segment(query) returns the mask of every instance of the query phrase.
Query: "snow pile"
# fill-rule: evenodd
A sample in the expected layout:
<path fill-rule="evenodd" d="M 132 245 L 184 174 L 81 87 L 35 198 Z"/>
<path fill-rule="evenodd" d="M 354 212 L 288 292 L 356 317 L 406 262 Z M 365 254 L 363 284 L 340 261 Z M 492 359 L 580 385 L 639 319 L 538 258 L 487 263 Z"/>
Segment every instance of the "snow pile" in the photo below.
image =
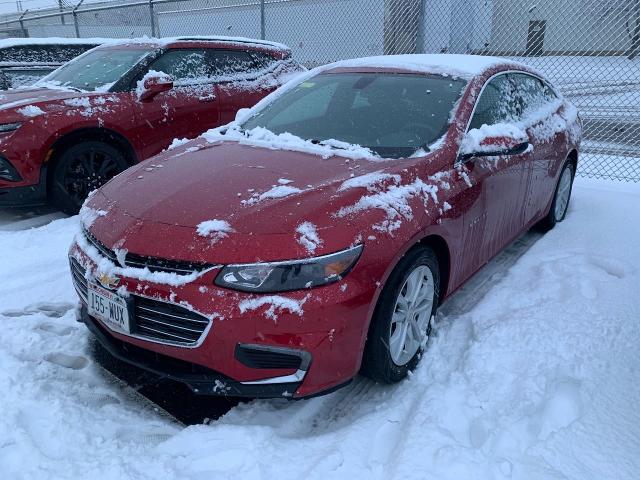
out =
<path fill-rule="evenodd" d="M 172 150 L 189 142 L 190 140 L 186 138 L 178 139 L 179 138 L 174 138 L 171 143 L 167 148 L 167 150 Z"/>
<path fill-rule="evenodd" d="M 45 113 L 42 109 L 37 106 L 33 105 L 29 105 L 22 108 L 17 109 L 17 112 L 27 117 L 35 117 L 41 115 Z"/>
<path fill-rule="evenodd" d="M 494 152 L 502 147 L 513 147 L 512 140 L 518 143 L 524 143 L 529 141 L 529 137 L 522 125 L 514 123 L 501 123 L 497 124 L 489 125 L 484 124 L 479 128 L 469 130 L 464 136 L 460 145 L 460 154 L 485 153 Z M 504 144 L 487 143 L 490 138 L 494 140 L 502 140 Z"/>
<path fill-rule="evenodd" d="M 307 251 L 311 254 L 315 253 L 315 250 L 323 243 L 317 232 L 317 226 L 310 222 L 303 222 L 296 228 L 296 232 L 300 235 L 298 237 L 298 242 L 307 249 Z"/>
<path fill-rule="evenodd" d="M 85 201 L 83 205 L 80 210 L 79 215 L 80 221 L 82 226 L 87 229 L 100 217 L 106 216 L 108 213 L 108 211 L 94 209 L 88 206 L 88 201 Z M 94 194 L 91 192 L 87 200 Z"/>
<path fill-rule="evenodd" d="M 629 206 L 640 203 L 639 186 L 577 180 L 567 219 L 546 235 L 527 234 L 475 276 L 473 281 L 443 305 L 423 361 L 408 379 L 395 386 L 377 385 L 363 378 L 330 395 L 302 401 L 273 400 L 242 403 L 214 422 L 186 427 L 111 376 L 94 361 L 87 328 L 75 321 L 76 295 L 72 285 L 66 253 L 78 225 L 78 218 L 63 219 L 22 231 L 0 231 L 0 260 L 4 281 L 0 296 L 0 384 L 2 399 L 0 463 L 5 478 L 49 480 L 87 478 L 106 480 L 303 479 L 397 480 L 401 479 L 476 480 L 610 480 L 635 479 L 640 469 L 640 417 L 638 412 L 640 349 L 640 305 L 636 289 L 640 281 L 640 222 L 630 221 Z"/>
<path fill-rule="evenodd" d="M 268 199 L 278 199 L 303 192 L 302 189 L 285 184 L 277 184 L 279 185 L 274 185 L 268 190 L 262 193 L 254 192 L 248 200 L 243 200 L 240 202 L 244 205 L 249 206 Z"/>
<path fill-rule="evenodd" d="M 124 267 L 116 265 L 109 259 L 103 256 L 97 248 L 90 243 L 82 232 L 79 232 L 74 239 L 77 243 L 84 256 L 76 254 L 74 256 L 85 269 L 93 271 L 93 277 L 99 277 L 103 274 L 112 277 L 123 277 L 176 287 L 188 284 L 210 271 L 210 269 L 199 271 L 195 271 L 189 274 L 179 274 L 171 272 L 157 271 L 152 272 L 147 267 L 141 268 L 128 266 Z M 85 255 L 91 262 L 86 262 Z"/>
<path fill-rule="evenodd" d="M 335 155 L 352 159 L 380 159 L 380 157 L 367 148 L 332 139 L 324 140 L 318 143 L 303 139 L 288 132 L 276 134 L 265 128 L 259 126 L 249 130 L 243 130 L 236 125 L 230 123 L 230 126 L 220 127 L 206 132 L 201 136 L 211 143 L 219 141 L 235 141 L 241 144 L 266 148 L 276 150 L 287 150 L 314 154 L 326 159 Z"/>
<path fill-rule="evenodd" d="M 338 191 L 343 191 L 352 188 L 366 188 L 367 190 L 374 191 L 378 185 L 386 182 L 391 181 L 397 184 L 401 179 L 399 175 L 385 173 L 381 171 L 377 171 L 350 178 L 342 183 L 338 189 Z"/>
<path fill-rule="evenodd" d="M 402 220 L 413 220 L 413 211 L 409 203 L 412 198 L 421 198 L 425 206 L 429 197 L 435 202 L 439 202 L 436 195 L 438 186 L 427 184 L 418 178 L 409 183 L 402 184 L 398 176 L 392 176 L 393 183 L 379 186 L 371 183 L 360 185 L 368 189 L 369 194 L 363 196 L 353 205 L 341 208 L 334 216 L 340 218 L 371 209 L 378 209 L 385 212 L 385 219 L 381 222 L 373 225 L 374 229 L 391 234 L 401 226 Z"/>
<path fill-rule="evenodd" d="M 277 322 L 277 312 L 287 311 L 302 316 L 304 312 L 302 306 L 308 297 L 300 301 L 291 298 L 278 295 L 268 295 L 242 300 L 238 305 L 239 309 L 241 313 L 245 313 L 249 311 L 257 310 L 265 306 L 269 306 L 264 312 L 264 316 Z"/>
<path fill-rule="evenodd" d="M 74 107 L 79 107 L 90 108 L 91 104 L 89 98 L 85 97 L 74 97 L 76 98 L 72 98 L 65 100 L 64 99 L 64 104 Z"/>
<path fill-rule="evenodd" d="M 214 219 L 212 220 L 204 221 L 197 225 L 197 233 L 201 236 L 210 238 L 212 243 L 215 243 L 223 238 L 227 237 L 230 232 L 231 234 L 234 230 L 228 222 L 223 220 Z"/>

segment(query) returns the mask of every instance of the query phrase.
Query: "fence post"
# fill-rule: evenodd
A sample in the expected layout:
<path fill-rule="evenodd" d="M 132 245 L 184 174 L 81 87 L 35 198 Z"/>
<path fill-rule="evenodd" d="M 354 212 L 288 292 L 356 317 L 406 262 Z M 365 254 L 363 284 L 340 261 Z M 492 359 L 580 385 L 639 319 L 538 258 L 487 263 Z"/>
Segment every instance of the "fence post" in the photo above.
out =
<path fill-rule="evenodd" d="M 265 16 L 265 0 L 261 0 L 260 3 L 260 21 L 261 35 L 261 39 L 264 40 L 266 39 Z"/>
<path fill-rule="evenodd" d="M 154 11 L 153 0 L 149 0 L 150 19 L 151 31 L 151 36 L 155 38 L 157 34 L 156 29 L 155 18 Z"/>
<path fill-rule="evenodd" d="M 60 14 L 61 24 L 65 26 L 64 10 L 62 2 L 62 0 L 58 0 L 59 12 L 60 10 L 61 16 Z"/>
<path fill-rule="evenodd" d="M 28 32 L 25 28 L 23 19 L 28 12 L 29 10 L 30 9 L 26 9 L 19 18 L 18 22 L 19 21 L 22 32 L 25 38 L 27 38 L 29 37 L 29 33 Z"/>
<path fill-rule="evenodd" d="M 80 0 L 80 2 L 73 8 L 72 12 L 75 30 L 76 36 L 76 38 L 80 38 L 79 23 L 78 24 L 77 11 L 80 6 L 81 6 L 84 1 L 85 0 Z"/>

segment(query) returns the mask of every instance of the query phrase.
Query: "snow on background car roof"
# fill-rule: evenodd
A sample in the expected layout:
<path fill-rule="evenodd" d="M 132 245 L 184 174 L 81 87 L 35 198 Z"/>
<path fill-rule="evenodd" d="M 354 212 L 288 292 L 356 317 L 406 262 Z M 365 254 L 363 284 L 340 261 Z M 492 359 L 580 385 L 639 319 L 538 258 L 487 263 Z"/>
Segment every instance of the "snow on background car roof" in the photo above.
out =
<path fill-rule="evenodd" d="M 41 45 L 87 45 L 108 43 L 114 40 L 110 38 L 74 38 L 52 37 L 45 37 L 41 38 L 16 38 L 0 39 L 0 49 L 18 46 Z"/>

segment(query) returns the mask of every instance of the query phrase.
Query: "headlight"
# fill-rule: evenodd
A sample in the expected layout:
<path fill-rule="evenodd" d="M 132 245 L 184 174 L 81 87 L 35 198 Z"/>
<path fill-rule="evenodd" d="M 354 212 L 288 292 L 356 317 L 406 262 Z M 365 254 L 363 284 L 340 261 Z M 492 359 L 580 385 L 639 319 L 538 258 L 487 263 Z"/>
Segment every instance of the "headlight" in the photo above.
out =
<path fill-rule="evenodd" d="M 353 267 L 357 261 L 363 249 L 362 244 L 343 251 L 323 256 L 301 260 L 265 263 L 228 265 L 224 267 L 215 279 L 215 284 L 222 287 L 248 292 L 271 293 L 303 289 L 333 283 L 344 277 Z"/>
<path fill-rule="evenodd" d="M 21 125 L 20 121 L 15 123 L 12 123 L 0 124 L 0 133 L 4 133 L 11 132 L 17 130 Z"/>

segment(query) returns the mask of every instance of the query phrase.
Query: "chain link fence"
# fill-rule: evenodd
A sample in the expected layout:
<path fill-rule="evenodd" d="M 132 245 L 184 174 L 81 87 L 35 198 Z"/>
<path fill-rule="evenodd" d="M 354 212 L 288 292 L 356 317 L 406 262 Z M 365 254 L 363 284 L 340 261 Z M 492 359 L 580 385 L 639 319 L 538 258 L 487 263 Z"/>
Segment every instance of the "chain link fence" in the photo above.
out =
<path fill-rule="evenodd" d="M 524 62 L 542 71 L 580 110 L 584 123 L 584 140 L 578 174 L 583 176 L 640 182 L 640 0 L 147 0 L 143 1 L 80 4 L 47 11 L 27 12 L 0 22 L 0 37 L 19 36 L 108 37 L 127 38 L 144 36 L 219 35 L 255 37 L 282 42 L 290 46 L 298 60 L 309 67 L 341 59 L 370 55 L 412 53 L 460 53 L 503 56 Z"/>

